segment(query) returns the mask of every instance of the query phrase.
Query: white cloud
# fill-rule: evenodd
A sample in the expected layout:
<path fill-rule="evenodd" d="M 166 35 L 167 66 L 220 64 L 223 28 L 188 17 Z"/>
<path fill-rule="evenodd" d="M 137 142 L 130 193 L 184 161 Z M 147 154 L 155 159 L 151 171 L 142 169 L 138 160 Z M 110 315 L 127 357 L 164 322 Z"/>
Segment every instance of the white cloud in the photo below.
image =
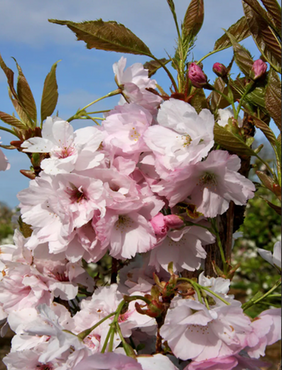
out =
<path fill-rule="evenodd" d="M 18 42 L 27 44 L 36 48 L 47 44 L 71 45 L 75 38 L 74 34 L 64 26 L 55 25 L 48 22 L 48 18 L 65 19 L 76 21 L 91 20 L 101 18 L 105 20 L 116 20 L 129 28 L 148 44 L 150 48 L 161 50 L 172 43 L 176 36 L 173 20 L 165 0 L 102 0 L 85 0 L 81 1 L 73 0 L 50 0 L 46 1 L 30 0 L 1 0 L 0 5 L 0 17 L 1 27 L 0 42 Z M 202 41 L 210 45 L 210 41 L 221 27 L 226 27 L 232 22 L 236 21 L 242 14 L 241 0 L 207 0 L 206 5 L 206 15 L 205 36 Z M 181 22 L 189 3 L 185 0 L 175 1 L 179 22 Z"/>

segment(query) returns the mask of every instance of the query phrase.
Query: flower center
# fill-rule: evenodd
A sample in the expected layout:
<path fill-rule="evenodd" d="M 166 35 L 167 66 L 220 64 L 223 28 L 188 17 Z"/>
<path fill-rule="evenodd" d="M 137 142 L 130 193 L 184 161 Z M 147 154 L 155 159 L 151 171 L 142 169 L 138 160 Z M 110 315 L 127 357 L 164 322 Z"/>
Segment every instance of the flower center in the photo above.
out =
<path fill-rule="evenodd" d="M 130 138 L 134 141 L 138 141 L 140 137 L 140 135 L 135 127 L 132 127 L 132 129 L 130 133 Z"/>
<path fill-rule="evenodd" d="M 183 140 L 183 147 L 185 148 L 189 146 L 192 141 L 192 139 L 188 134 L 186 135 L 182 135 L 181 139 Z"/>
<path fill-rule="evenodd" d="M 36 365 L 36 369 L 41 370 L 52 370 L 54 369 L 52 364 L 51 363 L 47 363 L 45 364 L 40 364 Z"/>
<path fill-rule="evenodd" d="M 217 183 L 217 176 L 213 173 L 209 172 L 205 172 L 199 179 L 199 181 L 197 185 L 200 185 L 204 187 L 216 189 Z"/>
<path fill-rule="evenodd" d="M 56 149 L 53 154 L 58 158 L 61 159 L 66 158 L 75 154 L 75 148 L 72 146 L 67 146 L 69 147 L 64 146 Z"/>
<path fill-rule="evenodd" d="M 127 231 L 129 227 L 131 227 L 134 223 L 132 219 L 124 215 L 120 215 L 115 225 L 116 230 L 120 231 L 121 232 Z"/>
<path fill-rule="evenodd" d="M 74 184 L 70 183 L 71 188 L 67 188 L 66 191 L 69 196 L 70 196 L 70 201 L 71 199 L 72 203 L 79 203 L 85 201 L 83 200 L 87 201 L 89 200 L 86 193 L 83 190 L 82 186 L 81 185 L 78 189 Z"/>

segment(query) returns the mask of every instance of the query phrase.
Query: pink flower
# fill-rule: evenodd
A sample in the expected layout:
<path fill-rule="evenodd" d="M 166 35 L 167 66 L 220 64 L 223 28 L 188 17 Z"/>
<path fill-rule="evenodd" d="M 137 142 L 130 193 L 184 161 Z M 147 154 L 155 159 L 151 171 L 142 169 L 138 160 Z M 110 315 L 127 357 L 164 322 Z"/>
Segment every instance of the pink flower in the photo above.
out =
<path fill-rule="evenodd" d="M 136 63 L 124 70 L 126 65 L 126 58 L 122 57 L 119 61 L 113 65 L 113 69 L 115 74 L 115 78 L 118 86 L 122 88 L 123 92 L 122 92 L 128 102 L 132 102 L 137 104 L 149 110 L 153 114 L 155 114 L 158 107 L 162 101 L 161 97 L 147 90 L 148 88 L 156 89 L 156 80 L 151 80 L 148 76 L 148 72 L 141 63 Z"/>
<path fill-rule="evenodd" d="M 74 170 L 81 171 L 90 168 L 97 167 L 104 158 L 104 154 L 98 151 L 100 145 L 104 137 L 104 133 L 96 127 L 86 127 L 73 132 L 73 128 L 68 122 L 63 120 L 58 117 L 47 117 L 42 129 L 42 137 L 33 137 L 25 141 L 22 146 L 24 152 L 39 153 L 49 153 L 50 158 L 42 160 L 41 167 L 47 174 L 53 174 L 70 172 Z"/>
<path fill-rule="evenodd" d="M 186 366 L 183 370 L 233 370 L 231 369 L 238 370 L 247 370 L 245 369 L 254 370 L 258 370 L 265 366 L 267 368 L 269 364 L 259 360 L 240 356 L 239 354 L 235 354 L 227 357 L 219 357 L 202 361 L 194 361 L 190 364 Z"/>
<path fill-rule="evenodd" d="M 105 210 L 104 190 L 102 181 L 88 177 L 75 174 L 59 174 L 55 176 L 50 176 L 43 173 L 41 176 L 31 181 L 29 188 L 22 191 L 17 195 L 21 203 L 21 211 L 23 220 L 33 228 L 33 233 L 26 246 L 31 249 L 37 248 L 37 244 L 48 243 L 49 247 L 49 252 L 55 254 L 66 251 L 70 243 L 76 234 L 76 230 L 90 222 L 96 213 L 103 217 Z M 73 262 L 79 259 L 77 252 Z M 85 252 L 80 248 L 81 257 Z M 72 256 L 68 255 L 69 260 Z"/>
<path fill-rule="evenodd" d="M 245 315 L 240 307 L 231 305 L 218 307 L 209 310 L 202 304 L 189 299 L 181 299 L 177 297 L 172 300 L 171 305 L 167 313 L 164 324 L 160 329 L 160 333 L 163 339 L 167 341 L 175 356 L 183 360 L 192 359 L 196 361 L 201 361 L 219 357 L 229 356 L 242 349 L 244 345 L 245 336 L 251 331 L 250 319 Z"/>
<path fill-rule="evenodd" d="M 191 271 L 200 268 L 201 262 L 206 256 L 206 252 L 203 247 L 203 245 L 210 244 L 214 241 L 213 235 L 208 231 L 198 226 L 189 226 L 179 230 L 170 231 L 157 247 L 150 252 L 150 257 L 149 266 L 155 266 L 156 270 L 159 271 L 161 267 L 167 271 L 168 271 L 168 264 L 173 261 L 173 267 L 175 271 L 181 271 L 184 269 Z"/>
<path fill-rule="evenodd" d="M 105 217 L 101 219 L 93 225 L 97 234 L 97 237 L 102 241 L 104 240 L 109 243 L 109 251 L 110 255 L 118 259 L 132 258 L 138 253 L 143 253 L 152 249 L 156 244 L 156 237 L 152 226 L 148 220 L 138 212 L 118 213 L 119 212 L 108 211 Z"/>
<path fill-rule="evenodd" d="M 136 104 L 132 103 L 119 106 L 112 110 L 103 123 L 102 129 L 104 130 L 105 138 L 103 142 L 105 149 L 117 155 L 131 155 L 138 154 L 138 157 L 141 152 L 148 151 L 148 148 L 144 141 L 143 136 L 146 130 L 152 124 L 152 116 L 147 110 Z"/>
<path fill-rule="evenodd" d="M 188 72 L 188 76 L 193 86 L 200 88 L 205 87 L 207 84 L 207 77 L 202 70 L 197 64 L 193 62 L 189 66 Z"/>
<path fill-rule="evenodd" d="M 102 370 L 100 369 L 107 370 L 142 370 L 142 366 L 134 359 L 125 355 L 111 352 L 106 353 L 97 353 L 90 356 L 84 359 L 75 366 L 72 370 Z"/>
<path fill-rule="evenodd" d="M 265 355 L 265 350 L 266 346 L 274 343 L 281 339 L 281 310 L 277 308 L 278 309 L 269 309 L 261 313 L 258 317 L 254 319 L 251 325 L 253 330 L 247 337 L 247 342 L 248 346 L 246 349 L 247 352 L 251 357 L 258 358 Z"/>
<path fill-rule="evenodd" d="M 150 126 L 144 134 L 144 139 L 146 143 L 156 156 L 156 161 L 170 171 L 180 168 L 185 168 L 189 164 L 198 162 L 208 154 L 214 143 L 213 137 L 214 119 L 213 115 L 207 109 L 203 109 L 198 115 L 194 108 L 189 104 L 177 99 L 169 99 L 162 104 L 159 110 L 157 118 L 159 125 Z M 156 163 L 156 169 L 158 173 L 157 163 Z M 161 173 L 158 174 L 162 177 Z"/>
<path fill-rule="evenodd" d="M 158 193 L 167 197 L 171 207 L 182 201 L 188 202 L 197 206 L 197 211 L 208 217 L 214 217 L 219 214 L 223 214 L 227 209 L 231 200 L 238 205 L 242 205 L 246 204 L 247 200 L 254 196 L 255 187 L 253 183 L 237 172 L 240 168 L 240 158 L 236 155 L 230 155 L 227 151 L 219 150 L 213 150 L 205 160 L 188 167 L 180 171 L 175 171 L 167 181 L 161 181 L 158 185 Z"/>

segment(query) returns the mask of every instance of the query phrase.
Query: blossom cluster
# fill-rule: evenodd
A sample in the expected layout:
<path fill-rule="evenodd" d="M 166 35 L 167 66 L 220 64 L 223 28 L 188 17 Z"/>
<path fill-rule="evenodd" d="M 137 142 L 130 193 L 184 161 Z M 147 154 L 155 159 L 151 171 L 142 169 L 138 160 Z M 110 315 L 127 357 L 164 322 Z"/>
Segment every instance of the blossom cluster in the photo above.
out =
<path fill-rule="evenodd" d="M 271 309 L 264 312 L 253 321 L 244 313 L 240 302 L 228 294 L 230 280 L 221 278 L 209 278 L 200 273 L 196 283 L 181 282 L 181 272 L 200 270 L 207 253 L 205 249 L 216 240 L 211 228 L 211 219 L 226 212 L 231 200 L 237 205 L 243 205 L 254 196 L 254 184 L 239 173 L 240 161 L 238 156 L 215 148 L 214 133 L 215 118 L 207 108 L 198 113 L 188 102 L 173 98 L 164 98 L 150 91 L 156 88 L 156 81 L 149 78 L 147 70 L 139 63 L 125 69 L 126 59 L 122 58 L 113 67 L 116 81 L 122 93 L 120 104 L 106 114 L 100 126 L 91 126 L 74 130 L 70 123 L 58 117 L 48 117 L 43 125 L 41 137 L 33 137 L 23 142 L 22 150 L 27 153 L 42 153 L 41 174 L 31 181 L 28 188 L 18 194 L 22 221 L 30 227 L 30 236 L 25 236 L 17 229 L 14 236 L 15 245 L 1 246 L 0 266 L 2 273 L 0 281 L 0 320 L 7 323 L 15 333 L 11 351 L 3 360 L 9 370 L 24 369 L 160 369 L 255 369 L 261 364 L 259 357 L 264 354 L 265 347 L 279 339 L 280 317 L 278 310 Z M 120 270 L 118 284 L 96 288 L 95 281 L 84 269 L 84 263 L 98 263 L 107 253 L 113 258 L 124 262 L 124 267 Z M 231 114 L 222 112 L 217 119 L 222 127 L 227 123 Z M 148 356 L 144 354 L 155 353 L 155 341 L 161 341 L 161 352 Z M 199 292 L 199 285 L 207 293 L 204 300 Z M 133 348 L 134 355 L 129 358 L 127 346 Z M 123 312 L 120 308 L 124 303 L 127 307 Z M 158 298 L 153 297 L 157 286 Z M 243 349 L 248 357 L 241 356 Z M 174 287 L 169 294 L 168 286 Z M 64 305 L 69 305 L 71 312 Z"/>

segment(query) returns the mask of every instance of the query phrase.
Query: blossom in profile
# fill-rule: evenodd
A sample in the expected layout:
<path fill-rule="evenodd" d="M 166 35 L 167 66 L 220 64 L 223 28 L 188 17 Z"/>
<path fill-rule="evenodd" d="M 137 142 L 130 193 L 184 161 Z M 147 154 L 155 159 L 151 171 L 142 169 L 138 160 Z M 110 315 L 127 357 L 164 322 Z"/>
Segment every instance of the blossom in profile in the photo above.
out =
<path fill-rule="evenodd" d="M 258 252 L 262 258 L 263 258 L 272 265 L 275 266 L 281 271 L 281 241 L 277 241 L 274 246 L 272 254 L 270 251 L 264 249 L 258 248 Z"/>
<path fill-rule="evenodd" d="M 6 157 L 0 148 L 0 171 L 4 171 L 9 169 L 10 167 L 10 165 Z"/>
<path fill-rule="evenodd" d="M 253 330 L 247 336 L 247 344 L 246 351 L 250 357 L 257 358 L 265 355 L 266 346 L 270 345 L 276 342 L 281 339 L 281 308 L 272 308 L 262 312 L 252 321 L 251 326 Z"/>
<path fill-rule="evenodd" d="M 141 63 L 136 63 L 126 69 L 125 70 L 126 62 L 126 58 L 122 57 L 119 61 L 113 65 L 113 70 L 115 74 L 115 79 L 118 86 L 122 89 L 122 93 L 127 101 L 135 103 L 148 110 L 154 115 L 163 99 L 159 96 L 147 90 L 156 88 L 156 81 L 149 78 L 148 76 L 148 72 Z"/>
<path fill-rule="evenodd" d="M 229 119 L 232 118 L 234 119 L 234 113 L 232 109 L 231 108 L 228 108 L 224 109 L 218 109 L 218 112 L 219 118 L 217 122 L 220 126 L 224 127 L 229 124 Z M 239 116 L 237 119 L 237 123 L 238 127 L 242 127 L 243 123 L 243 121 Z"/>

